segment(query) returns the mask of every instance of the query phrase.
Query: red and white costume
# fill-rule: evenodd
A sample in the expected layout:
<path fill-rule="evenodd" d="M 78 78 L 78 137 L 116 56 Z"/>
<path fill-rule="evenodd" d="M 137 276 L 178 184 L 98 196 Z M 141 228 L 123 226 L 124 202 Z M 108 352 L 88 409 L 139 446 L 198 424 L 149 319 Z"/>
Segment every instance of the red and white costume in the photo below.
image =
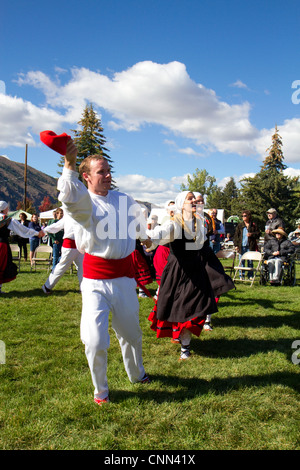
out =
<path fill-rule="evenodd" d="M 135 248 L 137 233 L 139 228 L 141 240 L 147 238 L 146 231 L 146 221 L 140 206 L 129 196 L 117 191 L 109 191 L 106 196 L 97 195 L 87 190 L 83 183 L 78 180 L 78 173 L 64 168 L 58 182 L 59 200 L 63 203 L 67 213 L 75 220 L 74 231 L 77 248 L 85 254 L 83 264 L 83 278 L 81 286 L 82 296 L 81 338 L 85 346 L 85 350 L 93 381 L 95 398 L 103 399 L 108 396 L 107 369 L 107 351 L 110 340 L 108 329 L 109 323 L 109 313 L 112 312 L 112 325 L 120 344 L 125 368 L 131 382 L 139 382 L 145 375 L 142 358 L 142 333 L 139 323 L 139 305 L 136 293 L 136 283 L 134 277 L 134 269 L 131 255 Z"/>
<path fill-rule="evenodd" d="M 74 231 L 73 227 L 74 223 L 70 216 L 66 214 L 63 218 L 43 229 L 44 233 L 56 233 L 64 229 L 64 234 L 61 252 L 61 256 L 58 264 L 53 269 L 45 283 L 46 288 L 52 290 L 62 276 L 71 266 L 74 261 L 77 269 L 77 275 L 80 288 L 83 275 L 83 254 L 76 247 Z"/>

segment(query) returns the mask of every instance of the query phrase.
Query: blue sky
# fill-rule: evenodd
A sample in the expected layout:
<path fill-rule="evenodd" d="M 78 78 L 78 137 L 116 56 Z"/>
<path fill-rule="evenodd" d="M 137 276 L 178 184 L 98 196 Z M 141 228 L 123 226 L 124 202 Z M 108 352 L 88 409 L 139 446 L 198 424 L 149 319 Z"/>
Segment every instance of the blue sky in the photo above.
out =
<path fill-rule="evenodd" d="M 28 143 L 28 164 L 52 176 L 57 176 L 59 156 L 39 142 L 39 132 L 48 129 L 61 133 L 75 129 L 86 103 L 91 102 L 101 119 L 115 171 L 114 176 L 119 188 L 138 199 L 160 204 L 176 195 L 182 182 L 197 169 L 205 169 L 222 185 L 232 176 L 238 182 L 241 177 L 259 171 L 276 124 L 282 137 L 285 160 L 290 175 L 300 175 L 300 87 L 299 46 L 300 2 L 296 0 L 251 1 L 223 0 L 105 0 L 65 1 L 12 0 L 1 4 L 0 30 L 0 154 L 14 161 L 24 162 L 25 144 Z"/>

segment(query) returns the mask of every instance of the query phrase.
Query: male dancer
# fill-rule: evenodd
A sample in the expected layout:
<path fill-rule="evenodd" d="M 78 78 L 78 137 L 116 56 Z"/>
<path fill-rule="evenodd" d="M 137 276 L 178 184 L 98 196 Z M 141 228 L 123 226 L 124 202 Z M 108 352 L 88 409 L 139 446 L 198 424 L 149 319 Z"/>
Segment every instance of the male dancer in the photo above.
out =
<path fill-rule="evenodd" d="M 142 333 L 139 324 L 139 305 L 136 293 L 136 285 L 131 253 L 134 251 L 137 237 L 149 247 L 151 243 L 146 234 L 145 218 L 139 205 L 129 196 L 118 191 L 111 191 L 111 173 L 108 161 L 102 155 L 88 156 L 80 165 L 79 172 L 88 187 L 78 180 L 76 169 L 77 148 L 71 138 L 68 142 L 63 172 L 58 182 L 59 198 L 66 210 L 75 221 L 75 239 L 78 249 L 85 253 L 83 263 L 82 300 L 81 337 L 84 344 L 94 387 L 94 401 L 100 405 L 109 402 L 107 376 L 107 350 L 109 346 L 108 320 L 109 312 L 112 311 L 112 326 L 120 343 L 125 369 L 131 382 L 148 383 L 149 379 L 145 372 L 142 357 Z"/>

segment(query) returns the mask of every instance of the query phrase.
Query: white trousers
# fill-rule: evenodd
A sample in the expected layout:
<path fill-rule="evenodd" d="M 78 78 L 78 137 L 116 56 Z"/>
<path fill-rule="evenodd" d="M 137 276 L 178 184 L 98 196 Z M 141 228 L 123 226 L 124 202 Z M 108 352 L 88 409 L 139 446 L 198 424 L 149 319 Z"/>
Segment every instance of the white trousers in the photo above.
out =
<path fill-rule="evenodd" d="M 61 257 L 59 262 L 53 269 L 44 285 L 49 289 L 52 289 L 57 283 L 63 275 L 71 266 L 73 262 L 76 264 L 77 270 L 77 275 L 79 283 L 80 288 L 83 276 L 83 269 L 82 264 L 84 255 L 74 248 L 66 248 L 62 247 L 61 252 Z"/>
<path fill-rule="evenodd" d="M 85 351 L 89 366 L 94 387 L 94 397 L 103 399 L 108 396 L 107 367 L 107 350 L 110 344 L 109 327 L 109 313 L 112 313 L 112 327 L 115 332 L 121 348 L 124 366 L 130 381 L 134 383 L 142 379 L 145 374 L 142 357 L 142 332 L 139 323 L 139 305 L 136 293 L 136 280 L 125 277 L 113 279 L 103 280 L 96 280 L 84 278 L 81 285 L 82 297 L 81 339 L 85 346 Z"/>
<path fill-rule="evenodd" d="M 283 261 L 279 258 L 275 258 L 273 259 L 267 260 L 269 275 L 269 280 L 272 281 L 279 281 L 280 279 L 281 267 L 282 269 Z"/>

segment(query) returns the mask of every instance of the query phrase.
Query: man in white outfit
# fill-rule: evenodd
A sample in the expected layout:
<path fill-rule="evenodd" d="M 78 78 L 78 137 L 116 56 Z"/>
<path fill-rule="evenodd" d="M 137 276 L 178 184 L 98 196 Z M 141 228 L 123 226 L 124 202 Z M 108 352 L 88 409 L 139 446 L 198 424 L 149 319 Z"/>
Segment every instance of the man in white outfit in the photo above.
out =
<path fill-rule="evenodd" d="M 66 215 L 56 222 L 44 228 L 42 232 L 53 234 L 58 232 L 64 229 L 64 234 L 61 252 L 61 256 L 59 262 L 54 267 L 48 278 L 42 288 L 45 294 L 51 294 L 52 290 L 63 275 L 71 266 L 74 261 L 77 269 L 77 275 L 80 289 L 83 275 L 83 254 L 77 249 L 75 241 L 74 229 L 73 227 L 74 223 L 70 216 Z"/>
<path fill-rule="evenodd" d="M 151 244 L 146 234 L 146 221 L 140 206 L 129 196 L 117 191 L 110 191 L 111 183 L 111 173 L 108 161 L 100 155 L 87 157 L 80 166 L 79 171 L 88 188 L 79 180 L 76 170 L 77 149 L 73 141 L 69 139 L 63 172 L 58 182 L 59 198 L 67 212 L 75 221 L 74 228 L 77 248 L 85 253 L 83 263 L 83 278 L 81 286 L 82 297 L 81 339 L 85 345 L 85 351 L 91 373 L 94 390 L 94 401 L 100 405 L 109 401 L 109 392 L 107 380 L 107 351 L 110 341 L 108 329 L 110 311 L 112 315 L 112 326 L 120 343 L 125 369 L 131 382 L 148 383 L 149 379 L 144 369 L 142 357 L 142 333 L 139 323 L 139 305 L 136 293 L 136 285 L 131 255 L 135 248 L 137 235 L 147 245 Z"/>

